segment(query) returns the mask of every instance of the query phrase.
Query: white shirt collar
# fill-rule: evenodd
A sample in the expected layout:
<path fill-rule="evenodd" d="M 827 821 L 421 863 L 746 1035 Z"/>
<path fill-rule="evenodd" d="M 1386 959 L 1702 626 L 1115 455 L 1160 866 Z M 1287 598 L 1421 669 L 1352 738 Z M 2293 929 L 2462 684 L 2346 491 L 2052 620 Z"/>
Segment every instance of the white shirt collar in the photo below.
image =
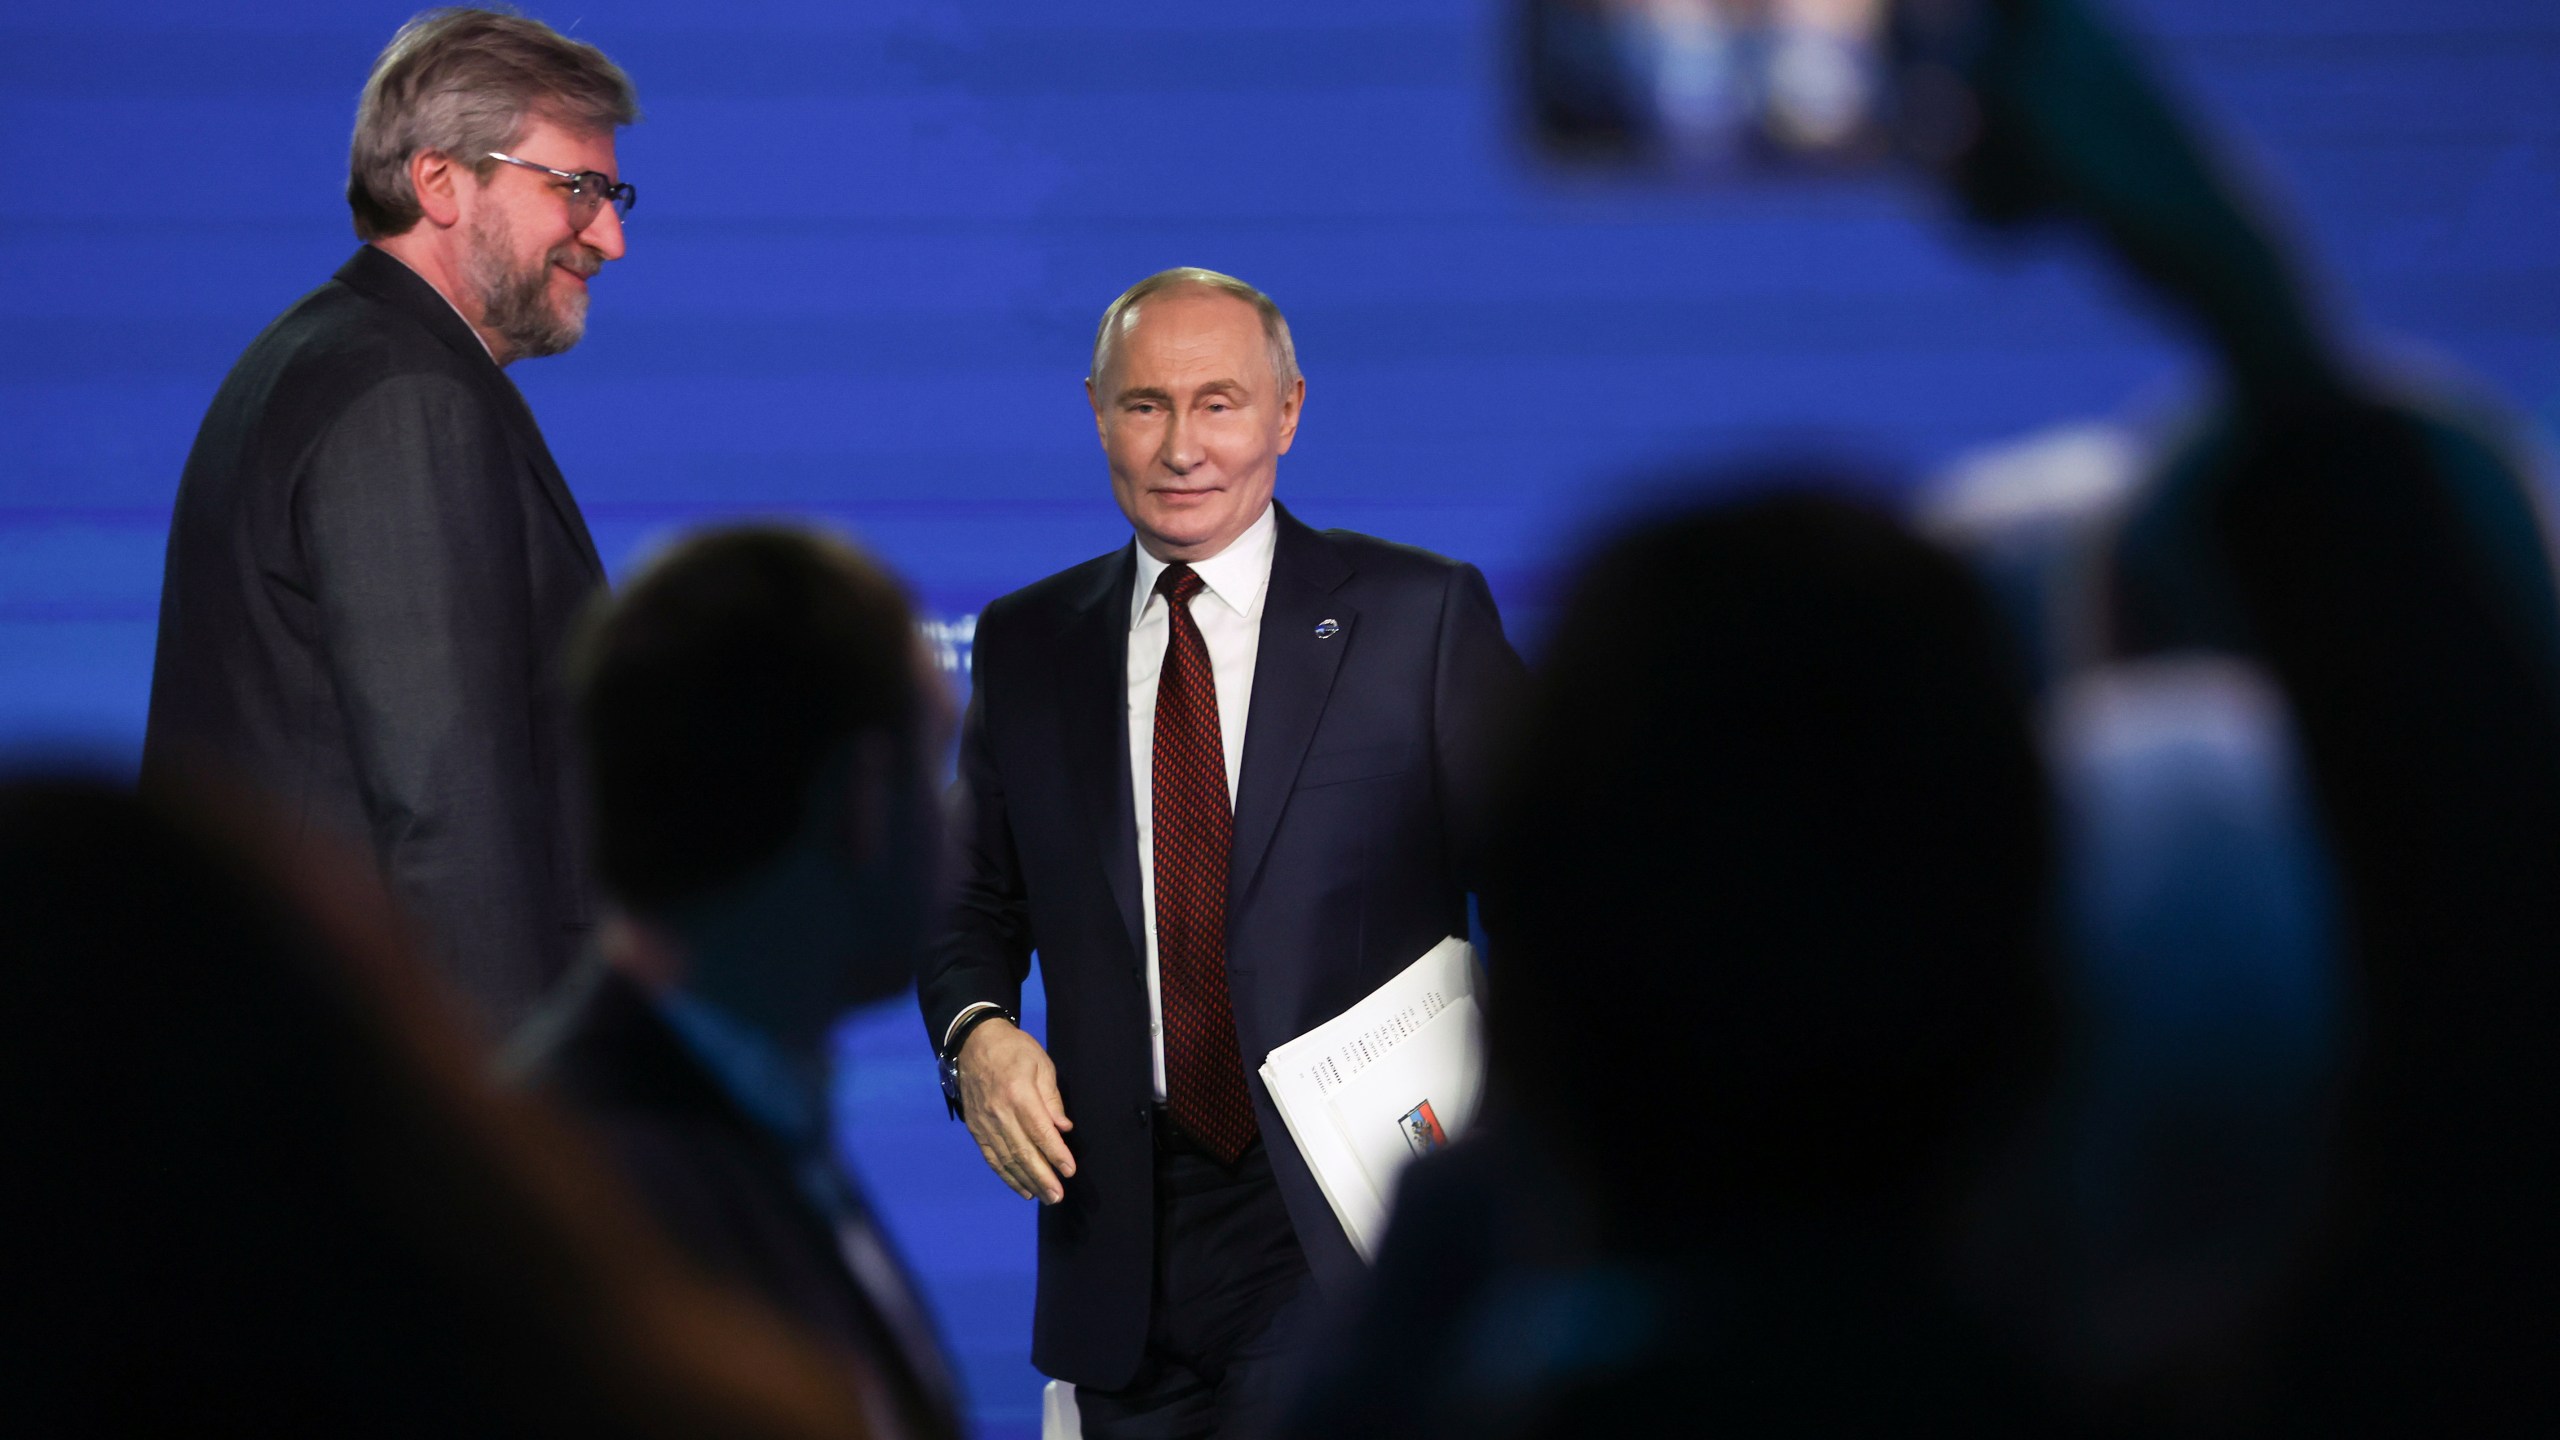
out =
<path fill-rule="evenodd" d="M 1247 621 L 1256 621 L 1267 589 L 1276 543 L 1276 504 L 1267 504 L 1260 517 L 1217 555 L 1190 564 L 1207 589 Z M 1144 616 L 1158 580 L 1171 564 L 1152 555 L 1142 543 L 1135 546 L 1138 567 L 1129 623 L 1134 631 Z"/>

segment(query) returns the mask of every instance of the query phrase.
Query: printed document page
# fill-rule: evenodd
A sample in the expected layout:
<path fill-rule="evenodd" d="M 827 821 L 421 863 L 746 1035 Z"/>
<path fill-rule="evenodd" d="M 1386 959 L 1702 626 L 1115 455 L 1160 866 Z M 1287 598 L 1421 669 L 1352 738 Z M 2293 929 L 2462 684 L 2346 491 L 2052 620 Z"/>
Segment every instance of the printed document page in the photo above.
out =
<path fill-rule="evenodd" d="M 1383 1235 L 1396 1176 L 1411 1159 L 1455 1140 L 1471 1120 L 1482 1088 L 1482 1042 L 1472 947 L 1451 936 L 1342 1015 L 1273 1050 L 1259 1072 L 1294 1140 L 1356 1249 L 1370 1259 Z"/>

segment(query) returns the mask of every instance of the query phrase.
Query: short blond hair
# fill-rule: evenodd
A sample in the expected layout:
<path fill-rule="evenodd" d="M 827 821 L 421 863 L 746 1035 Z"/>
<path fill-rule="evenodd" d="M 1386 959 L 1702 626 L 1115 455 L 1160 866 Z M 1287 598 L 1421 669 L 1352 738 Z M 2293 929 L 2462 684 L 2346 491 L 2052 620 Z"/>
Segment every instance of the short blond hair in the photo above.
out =
<path fill-rule="evenodd" d="M 628 76 L 596 47 L 566 38 L 542 23 L 520 15 L 486 9 L 443 8 L 424 11 L 402 26 L 378 57 L 361 95 L 352 139 L 347 193 L 358 237 L 370 242 L 406 233 L 423 217 L 407 168 L 419 151 L 436 151 L 468 166 L 484 180 L 496 164 L 486 152 L 511 148 L 537 116 L 572 129 L 606 132 L 639 120 L 636 92 Z"/>
<path fill-rule="evenodd" d="M 1246 282 L 1229 275 L 1199 267 L 1175 267 L 1147 277 L 1123 292 L 1104 312 L 1094 342 L 1089 381 L 1099 383 L 1113 342 L 1129 313 L 1150 296 L 1185 287 L 1205 289 L 1243 300 L 1254 308 L 1260 319 L 1271 364 L 1280 387 L 1285 390 L 1301 378 L 1290 327 L 1272 298 Z"/>

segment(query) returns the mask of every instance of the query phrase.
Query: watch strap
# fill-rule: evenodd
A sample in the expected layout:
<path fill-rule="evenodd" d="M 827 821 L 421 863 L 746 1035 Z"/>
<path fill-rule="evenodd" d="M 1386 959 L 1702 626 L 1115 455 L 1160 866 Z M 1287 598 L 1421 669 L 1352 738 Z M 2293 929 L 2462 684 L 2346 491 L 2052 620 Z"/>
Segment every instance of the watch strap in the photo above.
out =
<path fill-rule="evenodd" d="M 962 1015 L 952 1026 L 946 1047 L 938 1057 L 938 1075 L 950 1118 L 964 1119 L 960 1085 L 959 1056 L 971 1031 L 989 1019 L 1000 1018 L 1018 1026 L 1019 1021 L 1013 1011 L 999 1004 L 982 1003 Z"/>
<path fill-rule="evenodd" d="M 999 1004 L 986 1003 L 978 1006 L 960 1018 L 953 1026 L 943 1051 L 943 1057 L 955 1064 L 964 1048 L 967 1037 L 975 1028 L 989 1019 L 1002 1018 L 1010 1024 L 1019 1025 L 1018 1018 L 1013 1011 Z"/>

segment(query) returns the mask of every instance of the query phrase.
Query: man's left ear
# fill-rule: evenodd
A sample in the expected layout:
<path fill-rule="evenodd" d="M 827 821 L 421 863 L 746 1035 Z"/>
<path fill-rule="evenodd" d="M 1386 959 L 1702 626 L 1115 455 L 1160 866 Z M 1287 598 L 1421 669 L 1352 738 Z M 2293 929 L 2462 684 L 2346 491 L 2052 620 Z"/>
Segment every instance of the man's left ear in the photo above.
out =
<path fill-rule="evenodd" d="M 1277 454 L 1285 454 L 1289 451 L 1301 416 L 1306 387 L 1302 376 L 1292 381 L 1282 399 Z"/>

